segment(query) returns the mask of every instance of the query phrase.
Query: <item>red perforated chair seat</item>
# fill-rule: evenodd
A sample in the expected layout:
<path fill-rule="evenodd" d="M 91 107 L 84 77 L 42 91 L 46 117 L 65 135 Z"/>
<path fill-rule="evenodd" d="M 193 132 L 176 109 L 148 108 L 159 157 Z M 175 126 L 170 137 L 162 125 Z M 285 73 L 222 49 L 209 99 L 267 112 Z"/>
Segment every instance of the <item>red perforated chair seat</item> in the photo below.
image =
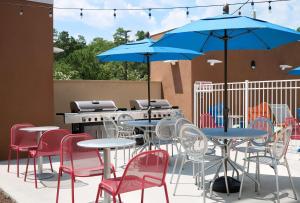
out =
<path fill-rule="evenodd" d="M 15 150 L 20 150 L 18 151 L 26 152 L 32 149 L 38 148 L 37 147 L 37 145 L 33 145 L 21 146 L 11 145 L 11 148 Z"/>
<path fill-rule="evenodd" d="M 293 140 L 300 140 L 300 135 L 292 135 L 291 138 Z"/>

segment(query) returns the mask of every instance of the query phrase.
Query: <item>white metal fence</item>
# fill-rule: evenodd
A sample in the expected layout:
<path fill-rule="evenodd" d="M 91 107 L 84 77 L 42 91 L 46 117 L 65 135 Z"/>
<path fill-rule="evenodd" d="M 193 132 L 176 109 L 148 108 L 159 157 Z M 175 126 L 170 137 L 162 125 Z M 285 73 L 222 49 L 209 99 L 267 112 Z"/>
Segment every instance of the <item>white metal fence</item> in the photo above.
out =
<path fill-rule="evenodd" d="M 275 125 L 282 125 L 287 117 L 292 117 L 300 119 L 300 114 L 297 113 L 298 106 L 300 109 L 300 99 L 298 99 L 298 95 L 300 95 L 300 80 L 274 80 L 272 81 L 251 81 L 228 83 L 228 106 L 230 110 L 229 113 L 229 124 L 235 127 L 247 127 L 254 118 L 263 116 L 271 119 Z M 199 126 L 201 123 L 201 116 L 211 116 L 217 126 L 223 126 L 223 99 L 224 83 L 215 83 L 204 81 L 197 81 L 194 85 L 194 123 Z"/>

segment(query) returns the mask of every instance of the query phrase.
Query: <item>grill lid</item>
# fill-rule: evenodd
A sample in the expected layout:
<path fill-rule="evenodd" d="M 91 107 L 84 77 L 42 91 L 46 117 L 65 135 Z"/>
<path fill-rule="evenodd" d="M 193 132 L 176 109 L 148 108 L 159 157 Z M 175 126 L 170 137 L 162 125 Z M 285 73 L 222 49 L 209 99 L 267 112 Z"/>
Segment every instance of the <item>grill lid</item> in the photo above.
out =
<path fill-rule="evenodd" d="M 107 111 L 114 111 L 118 110 L 118 109 L 115 104 L 114 101 L 110 100 L 94 100 L 92 101 L 74 101 L 70 102 L 70 106 L 71 110 L 72 113 L 85 112 L 90 112 Z"/>
<path fill-rule="evenodd" d="M 171 109 L 172 107 L 168 100 L 162 99 L 153 99 L 155 100 L 151 100 L 150 103 L 151 107 L 155 108 L 156 109 Z M 130 105 L 131 109 L 141 110 L 145 110 L 148 109 L 148 100 L 130 100 Z"/>

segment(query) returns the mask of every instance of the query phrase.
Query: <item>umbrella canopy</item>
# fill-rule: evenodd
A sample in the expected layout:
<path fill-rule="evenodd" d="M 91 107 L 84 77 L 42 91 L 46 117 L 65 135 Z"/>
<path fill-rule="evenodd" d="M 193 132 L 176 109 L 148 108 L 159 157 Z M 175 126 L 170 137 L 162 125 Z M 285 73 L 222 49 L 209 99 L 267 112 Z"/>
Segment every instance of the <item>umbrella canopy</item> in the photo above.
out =
<path fill-rule="evenodd" d="M 202 54 L 200 52 L 178 48 L 162 47 L 151 47 L 155 41 L 147 37 L 146 39 L 134 42 L 132 42 L 119 46 L 97 55 L 97 58 L 101 61 L 105 62 L 112 61 L 119 61 L 136 62 L 147 63 L 148 73 L 148 104 L 149 110 L 148 109 L 149 116 L 148 114 L 149 121 L 151 120 L 150 89 L 150 68 L 151 70 L 150 63 L 152 61 L 175 60 L 190 60 Z"/>
<path fill-rule="evenodd" d="M 100 54 L 96 57 L 101 61 L 105 62 L 112 61 L 119 61 L 136 62 L 147 63 L 147 55 L 150 61 L 176 60 L 190 60 L 202 54 L 196 51 L 183 49 L 179 48 L 163 47 L 151 47 L 155 41 L 147 37 L 146 39 L 125 44 L 119 46 L 111 49 Z"/>
<path fill-rule="evenodd" d="M 296 67 L 298 68 L 295 68 L 289 71 L 288 74 L 293 75 L 300 75 L 300 67 Z"/>
<path fill-rule="evenodd" d="M 215 51 L 224 50 L 224 130 L 227 131 L 228 117 L 228 113 L 229 111 L 227 103 L 227 50 L 268 50 L 277 47 L 281 45 L 300 40 L 300 33 L 294 30 L 270 23 L 265 21 L 242 16 L 236 16 L 228 14 L 224 14 L 219 16 L 201 19 L 166 33 L 160 40 L 153 45 L 154 47 L 161 46 L 175 47 L 178 48 L 189 49 L 201 52 Z"/>

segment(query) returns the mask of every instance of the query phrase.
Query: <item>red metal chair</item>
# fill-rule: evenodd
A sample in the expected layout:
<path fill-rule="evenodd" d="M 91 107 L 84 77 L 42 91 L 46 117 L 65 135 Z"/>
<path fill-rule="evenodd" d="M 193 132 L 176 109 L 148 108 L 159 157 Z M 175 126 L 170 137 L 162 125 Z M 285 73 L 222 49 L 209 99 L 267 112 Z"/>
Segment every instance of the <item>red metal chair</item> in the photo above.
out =
<path fill-rule="evenodd" d="M 144 189 L 152 187 L 159 187 L 163 186 L 164 188 L 167 203 L 169 202 L 168 194 L 165 179 L 166 174 L 168 165 L 169 157 L 167 151 L 163 150 L 155 150 L 151 151 L 147 151 L 139 154 L 132 158 L 127 165 L 122 177 L 112 178 L 108 179 L 104 179 L 99 185 L 97 196 L 95 202 L 98 203 L 99 194 L 104 190 L 112 196 L 113 196 L 113 202 L 116 203 L 116 196 L 125 193 L 137 190 L 142 190 L 141 202 L 143 202 L 144 193 Z"/>
<path fill-rule="evenodd" d="M 27 123 L 23 123 L 25 124 L 16 124 L 11 127 L 10 141 L 8 157 L 8 167 L 7 169 L 8 173 L 10 169 L 11 153 L 12 151 L 16 151 L 17 161 L 17 177 L 19 177 L 19 152 L 27 152 L 27 154 L 30 149 L 38 147 L 37 146 L 37 139 L 38 135 L 37 133 L 21 131 L 20 128 L 31 127 L 35 126 L 34 125 Z"/>
<path fill-rule="evenodd" d="M 300 140 L 300 126 L 297 120 L 298 119 L 292 118 L 294 117 L 289 117 L 285 119 L 285 127 L 292 126 L 292 132 L 291 139 L 294 140 Z"/>
<path fill-rule="evenodd" d="M 202 114 L 200 115 L 199 124 L 199 128 L 217 128 L 217 126 L 213 117 L 209 114 Z"/>
<path fill-rule="evenodd" d="M 50 164 L 52 172 L 53 172 L 52 164 L 51 160 L 51 156 L 56 156 L 60 154 L 60 145 L 61 141 L 66 135 L 70 134 L 70 130 L 61 129 L 57 129 L 59 130 L 51 130 L 44 133 L 42 135 L 39 141 L 37 148 L 29 150 L 25 174 L 24 181 L 26 181 L 28 169 L 29 161 L 30 161 L 30 157 L 32 157 L 34 162 L 34 168 L 35 184 L 35 188 L 37 188 L 36 166 L 36 160 L 38 157 L 42 157 L 47 156 L 49 159 Z"/>
<path fill-rule="evenodd" d="M 72 203 L 74 203 L 74 187 L 75 177 L 84 177 L 99 176 L 101 175 L 103 180 L 104 170 L 104 165 L 98 150 L 94 149 L 80 147 L 76 144 L 80 141 L 88 140 L 90 139 L 94 139 L 93 137 L 85 133 L 80 134 L 72 134 L 68 135 L 63 139 L 61 143 L 60 160 L 60 166 L 59 170 L 57 192 L 56 199 L 56 203 L 58 203 L 59 197 L 60 182 L 60 178 L 63 172 L 70 174 L 71 178 L 72 199 Z M 113 173 L 113 176 L 116 177 L 115 172 L 114 166 L 111 164 L 111 173 Z"/>

